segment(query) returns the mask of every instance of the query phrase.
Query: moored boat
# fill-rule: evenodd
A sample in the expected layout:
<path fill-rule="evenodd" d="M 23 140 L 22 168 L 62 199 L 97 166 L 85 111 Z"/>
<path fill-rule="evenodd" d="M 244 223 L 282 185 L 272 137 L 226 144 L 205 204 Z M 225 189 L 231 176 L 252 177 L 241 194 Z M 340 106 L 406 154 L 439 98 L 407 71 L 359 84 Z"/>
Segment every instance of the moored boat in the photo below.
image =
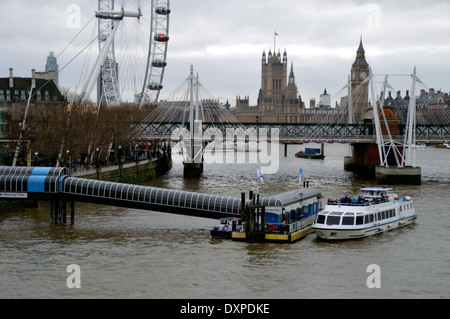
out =
<path fill-rule="evenodd" d="M 417 218 L 413 204 L 413 200 L 409 197 L 400 197 L 395 194 L 389 194 L 390 188 L 384 188 L 375 187 L 371 188 L 361 188 L 365 195 L 354 198 L 345 197 L 337 201 L 329 200 L 323 211 L 318 214 L 315 222 L 312 227 L 319 238 L 327 240 L 344 240 L 368 237 L 372 235 L 378 234 L 414 223 Z"/>
<path fill-rule="evenodd" d="M 243 229 L 243 224 L 241 219 L 240 218 L 232 217 L 229 217 L 225 218 L 221 218 L 220 221 L 220 226 L 217 226 L 213 228 L 210 232 L 212 238 L 218 238 L 231 239 L 231 236 L 233 232 L 240 231 Z"/>
<path fill-rule="evenodd" d="M 295 155 L 297 158 L 316 159 L 323 159 L 325 158 L 324 151 L 324 144 L 322 144 L 321 148 L 306 148 L 305 151 L 300 151 L 295 154 Z"/>

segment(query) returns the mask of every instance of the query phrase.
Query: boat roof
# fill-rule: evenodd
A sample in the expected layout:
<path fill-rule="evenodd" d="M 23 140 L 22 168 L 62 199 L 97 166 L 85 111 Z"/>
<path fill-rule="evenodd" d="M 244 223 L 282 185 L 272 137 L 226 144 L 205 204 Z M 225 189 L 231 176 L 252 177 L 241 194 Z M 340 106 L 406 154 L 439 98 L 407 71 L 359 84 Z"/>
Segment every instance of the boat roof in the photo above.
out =
<path fill-rule="evenodd" d="M 320 197 L 321 195 L 320 191 L 316 189 L 312 188 L 301 188 L 289 191 L 281 193 L 276 195 L 270 196 L 262 196 L 260 199 L 261 205 L 268 207 L 280 206 L 282 207 L 311 198 L 316 197 Z"/>
<path fill-rule="evenodd" d="M 382 191 L 388 191 L 392 190 L 392 188 L 388 188 L 376 187 L 368 187 L 366 188 L 361 188 L 361 191 L 375 191 L 373 192 Z"/>

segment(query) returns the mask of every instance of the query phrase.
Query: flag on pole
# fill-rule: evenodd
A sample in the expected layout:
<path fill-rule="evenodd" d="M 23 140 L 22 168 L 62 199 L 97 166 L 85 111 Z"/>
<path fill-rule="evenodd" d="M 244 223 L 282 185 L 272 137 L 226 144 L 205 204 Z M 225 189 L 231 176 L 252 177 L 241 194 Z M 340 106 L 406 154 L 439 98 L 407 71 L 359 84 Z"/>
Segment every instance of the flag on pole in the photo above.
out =
<path fill-rule="evenodd" d="M 259 170 L 259 167 L 257 170 L 257 175 L 261 181 L 261 182 L 265 182 L 264 181 Z"/>
<path fill-rule="evenodd" d="M 299 184 L 301 184 L 302 177 L 303 171 L 303 169 L 300 169 L 299 176 Z"/>
<path fill-rule="evenodd" d="M 274 35 L 277 36 L 278 36 L 278 34 L 275 30 L 274 32 Z"/>

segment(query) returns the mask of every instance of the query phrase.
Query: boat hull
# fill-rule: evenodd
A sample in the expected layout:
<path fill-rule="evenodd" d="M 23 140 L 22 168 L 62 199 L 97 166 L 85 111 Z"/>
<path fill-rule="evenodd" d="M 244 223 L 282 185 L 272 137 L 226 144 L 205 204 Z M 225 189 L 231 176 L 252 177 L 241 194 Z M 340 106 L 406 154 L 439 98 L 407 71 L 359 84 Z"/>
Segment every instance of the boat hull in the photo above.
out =
<path fill-rule="evenodd" d="M 267 233 L 264 235 L 265 242 L 280 243 L 293 243 L 298 241 L 302 239 L 313 232 L 311 225 L 302 229 L 296 231 L 290 234 Z M 246 241 L 247 237 L 244 232 L 233 232 L 231 239 L 234 241 Z"/>
<path fill-rule="evenodd" d="M 211 237 L 215 239 L 231 239 L 232 235 L 232 232 L 228 231 L 218 230 L 212 230 L 211 232 L 210 230 Z"/>
<path fill-rule="evenodd" d="M 295 155 L 298 158 L 312 159 L 316 159 L 323 160 L 325 157 L 325 155 L 319 154 L 308 154 L 301 152 L 300 152 Z"/>
<path fill-rule="evenodd" d="M 379 234 L 402 227 L 416 223 L 417 215 L 413 215 L 411 216 L 381 224 L 382 223 L 376 223 L 369 227 L 360 228 L 356 229 L 345 229 L 339 228 L 339 229 L 331 227 L 314 225 L 312 227 L 318 238 L 329 241 L 338 241 L 355 239 L 368 237 L 370 236 Z"/>

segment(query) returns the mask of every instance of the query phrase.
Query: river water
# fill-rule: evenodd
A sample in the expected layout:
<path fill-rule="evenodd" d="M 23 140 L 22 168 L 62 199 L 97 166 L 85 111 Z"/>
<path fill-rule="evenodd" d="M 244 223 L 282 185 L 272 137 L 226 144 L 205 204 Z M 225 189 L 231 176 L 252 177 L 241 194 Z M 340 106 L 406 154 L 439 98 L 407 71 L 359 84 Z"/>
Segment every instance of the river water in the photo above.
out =
<path fill-rule="evenodd" d="M 423 181 L 422 186 L 395 186 L 395 192 L 401 196 L 412 196 L 419 219 L 415 225 L 361 240 L 332 243 L 319 241 L 313 233 L 295 244 L 254 244 L 210 239 L 209 231 L 218 221 L 206 219 L 121 208 L 76 203 L 75 225 L 49 226 L 49 208 L 44 205 L 38 209 L 29 209 L 22 213 L 0 213 L 0 298 L 139 298 L 162 299 L 242 299 L 380 298 L 450 298 L 450 255 L 449 251 L 450 217 L 450 150 L 430 148 L 417 151 L 417 164 L 422 167 Z M 326 144 L 326 158 L 322 161 L 294 158 L 294 153 L 306 146 L 288 146 L 288 156 L 284 158 L 284 150 L 280 148 L 280 166 L 277 174 L 263 176 L 265 182 L 258 182 L 261 194 L 274 194 L 298 187 L 298 170 L 304 168 L 303 179 L 310 181 L 310 187 L 318 188 L 325 198 L 337 198 L 343 195 L 356 195 L 361 187 L 372 186 L 372 182 L 359 179 L 343 170 L 343 157 L 350 154 L 350 146 L 343 144 Z M 182 166 L 177 159 L 169 174 L 146 183 L 152 186 L 191 190 L 199 192 L 240 196 L 241 191 L 256 190 L 256 164 L 207 164 L 200 180 L 183 180 Z M 379 265 L 379 281 L 381 288 L 369 289 L 367 283 L 369 277 L 368 266 Z M 72 273 L 67 267 L 74 264 L 79 266 L 80 289 L 69 289 L 67 282 Z"/>

